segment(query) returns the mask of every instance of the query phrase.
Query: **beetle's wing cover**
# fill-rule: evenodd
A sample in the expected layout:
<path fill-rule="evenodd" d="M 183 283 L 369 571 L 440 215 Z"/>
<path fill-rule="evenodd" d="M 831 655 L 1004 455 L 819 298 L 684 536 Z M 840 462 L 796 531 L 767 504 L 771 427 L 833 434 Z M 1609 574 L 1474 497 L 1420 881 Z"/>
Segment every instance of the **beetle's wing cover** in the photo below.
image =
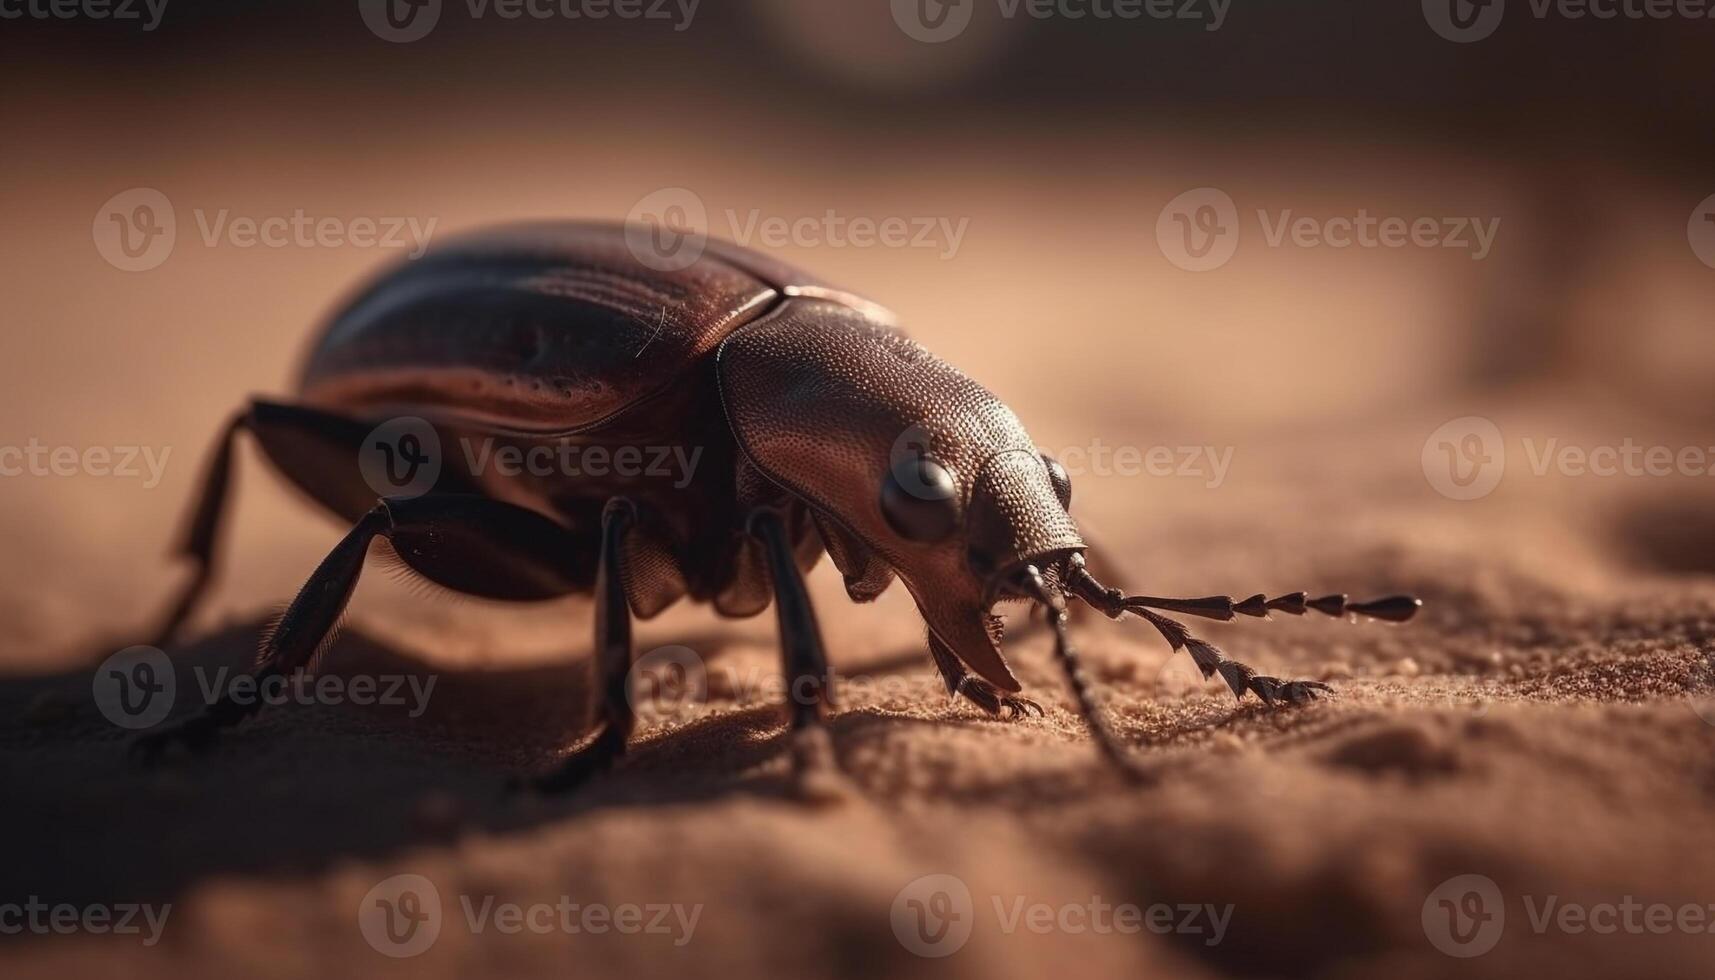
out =
<path fill-rule="evenodd" d="M 1003 532 L 1018 534 L 1004 549 L 1018 556 L 1081 548 L 1083 541 L 1053 494 L 1048 475 L 1022 425 L 1009 409 L 984 388 L 896 331 L 847 306 L 794 298 L 773 314 L 733 333 L 722 345 L 718 362 L 722 397 L 735 437 L 749 459 L 768 476 L 816 508 L 819 522 L 841 529 L 864 548 L 834 555 L 851 582 L 855 572 L 861 589 L 885 585 L 867 559 L 878 555 L 907 584 L 932 631 L 978 674 L 1010 691 L 1019 688 L 1001 656 L 989 618 L 984 583 L 971 574 L 966 541 L 958 537 L 926 545 L 905 540 L 890 530 L 880 508 L 880 492 L 895 456 L 902 451 L 928 451 L 951 472 L 961 500 L 970 501 L 975 490 L 1005 497 L 1031 512 L 994 514 Z M 981 513 L 1007 505 L 996 500 Z"/>
<path fill-rule="evenodd" d="M 566 431 L 594 427 L 674 382 L 736 327 L 765 311 L 780 295 L 772 285 L 712 249 L 683 269 L 661 272 L 643 264 L 627 245 L 622 226 L 559 223 L 515 226 L 454 240 L 394 269 L 361 293 L 335 317 L 311 352 L 301 383 L 306 403 L 338 410 L 435 410 L 504 427 L 538 431 Z"/>

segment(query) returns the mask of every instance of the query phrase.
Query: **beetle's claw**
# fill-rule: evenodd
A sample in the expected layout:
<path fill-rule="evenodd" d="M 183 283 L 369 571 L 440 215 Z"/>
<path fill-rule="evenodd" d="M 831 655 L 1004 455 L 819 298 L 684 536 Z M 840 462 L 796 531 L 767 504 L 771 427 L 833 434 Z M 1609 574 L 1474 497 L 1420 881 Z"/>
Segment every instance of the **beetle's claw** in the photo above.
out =
<path fill-rule="evenodd" d="M 1045 717 L 1045 711 L 1041 705 L 1032 699 L 1013 696 L 1008 696 L 1003 699 L 1003 704 L 1008 711 L 1007 720 L 1014 720 L 1028 717 L 1032 711 L 1039 717 Z"/>
<path fill-rule="evenodd" d="M 1008 721 L 1013 721 L 1028 717 L 1034 711 L 1037 716 L 1045 716 L 1045 711 L 1039 703 L 1031 699 L 1004 693 L 990 683 L 971 676 L 959 687 L 959 692 L 989 715 Z"/>
<path fill-rule="evenodd" d="M 1288 706 L 1294 707 L 1306 705 L 1324 696 L 1336 694 L 1335 690 L 1324 682 L 1305 680 L 1284 682 L 1274 677 L 1263 675 L 1249 677 L 1248 687 L 1269 707 Z"/>

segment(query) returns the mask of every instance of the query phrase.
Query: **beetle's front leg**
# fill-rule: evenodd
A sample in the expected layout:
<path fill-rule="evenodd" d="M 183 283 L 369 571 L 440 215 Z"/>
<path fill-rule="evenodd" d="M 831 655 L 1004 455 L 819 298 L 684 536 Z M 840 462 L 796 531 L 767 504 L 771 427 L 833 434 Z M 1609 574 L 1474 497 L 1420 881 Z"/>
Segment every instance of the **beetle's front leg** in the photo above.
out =
<path fill-rule="evenodd" d="M 802 574 L 795 563 L 792 546 L 778 512 L 762 507 L 751 514 L 745 530 L 761 542 L 769 568 L 774 594 L 787 690 L 787 706 L 794 767 L 795 787 L 801 796 L 814 801 L 827 802 L 847 796 L 848 789 L 839 769 L 825 721 L 827 708 L 832 705 L 831 678 L 822 637 Z"/>
<path fill-rule="evenodd" d="M 1032 712 L 1039 716 L 1045 715 L 1039 702 L 1005 692 L 967 670 L 952 651 L 931 632 L 928 639 L 931 655 L 946 684 L 950 697 L 964 697 L 990 715 L 1010 721 L 1028 717 Z"/>

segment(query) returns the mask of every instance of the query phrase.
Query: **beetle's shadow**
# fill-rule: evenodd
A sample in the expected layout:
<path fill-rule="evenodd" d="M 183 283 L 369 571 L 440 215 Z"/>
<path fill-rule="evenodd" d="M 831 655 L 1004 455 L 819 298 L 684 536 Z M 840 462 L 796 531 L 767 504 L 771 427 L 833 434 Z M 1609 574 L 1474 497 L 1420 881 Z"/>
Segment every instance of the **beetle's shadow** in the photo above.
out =
<path fill-rule="evenodd" d="M 373 858 L 473 831 L 508 832 L 594 806 L 692 801 L 747 786 L 764 795 L 784 790 L 778 778 L 751 772 L 743 751 L 723 753 L 722 764 L 640 787 L 613 778 L 557 799 L 507 792 L 508 779 L 550 766 L 584 731 L 588 689 L 583 661 L 522 669 L 444 671 L 352 629 L 338 639 L 319 676 L 231 732 L 202 757 L 172 756 L 151 768 L 128 754 L 134 733 L 111 722 L 96 705 L 92 668 L 47 675 L 0 677 L 0 774 L 7 791 L 0 827 L 12 853 L 0 866 L 0 894 L 35 895 L 52 902 L 170 901 L 199 880 L 218 873 L 268 874 L 312 871 L 346 855 Z M 189 715 L 249 667 L 262 623 L 219 631 L 172 652 L 173 719 Z M 638 747 L 637 762 L 649 769 L 651 756 L 691 754 L 694 749 L 652 739 Z M 706 732 L 688 731 L 691 742 L 720 744 L 743 719 Z M 761 761 L 769 749 L 759 743 L 749 757 Z"/>
<path fill-rule="evenodd" d="M 562 797 L 507 792 L 508 779 L 547 768 L 586 732 L 587 664 L 581 661 L 520 669 L 445 672 L 355 630 L 336 641 L 319 680 L 230 732 L 203 757 L 173 757 L 151 768 L 128 755 L 132 733 L 113 724 L 96 707 L 91 669 L 48 675 L 0 677 L 0 771 L 9 799 L 0 812 L 0 831 L 16 853 L 0 866 L 0 894 L 35 895 L 49 902 L 171 902 L 200 880 L 219 874 L 292 874 L 313 872 L 347 856 L 374 859 L 473 832 L 508 833 L 606 808 L 684 803 L 739 794 L 765 799 L 789 796 L 788 763 L 781 713 L 771 706 L 720 710 L 681 724 L 652 727 L 618 770 Z M 220 630 L 173 653 L 174 719 L 196 711 L 213 689 L 246 672 L 262 623 Z M 843 762 L 863 758 L 865 743 L 889 737 L 899 726 L 991 723 L 970 718 L 929 721 L 860 708 L 833 716 L 834 738 Z M 1051 776 L 1006 786 L 1002 805 L 1045 805 L 1078 792 L 1072 782 Z M 922 659 L 914 651 L 877 661 L 862 672 L 889 672 Z M 865 791 L 889 792 L 861 774 Z"/>

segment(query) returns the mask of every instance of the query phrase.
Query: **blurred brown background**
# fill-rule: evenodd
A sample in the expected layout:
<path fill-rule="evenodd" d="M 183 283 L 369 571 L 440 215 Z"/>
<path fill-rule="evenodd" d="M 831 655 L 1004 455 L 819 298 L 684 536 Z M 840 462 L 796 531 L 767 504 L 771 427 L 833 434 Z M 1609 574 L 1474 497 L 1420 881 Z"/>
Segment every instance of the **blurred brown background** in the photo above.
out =
<path fill-rule="evenodd" d="M 1706 649 L 1715 539 L 1709 475 L 1605 478 L 1531 472 L 1520 442 L 1715 448 L 1715 224 L 1698 221 L 1715 206 L 1715 19 L 1573 18 L 1513 0 L 1492 35 L 1460 44 L 1436 32 L 1434 3 L 1234 2 L 1185 6 L 1204 19 L 1005 18 L 978 0 L 966 32 L 941 44 L 912 40 L 885 0 L 703 0 L 688 23 L 671 19 L 506 18 L 447 0 L 426 37 L 394 44 L 366 27 L 360 3 L 169 2 L 157 28 L 85 17 L 1 20 L 0 445 L 147 446 L 168 454 L 161 482 L 90 476 L 0 478 L 9 571 L 0 600 L 7 672 L 78 680 L 75 666 L 129 641 L 182 573 L 162 559 L 220 423 L 251 393 L 288 393 L 300 350 L 339 296 L 404 249 L 204 242 L 198 221 L 248 217 L 411 218 L 440 237 L 495 221 L 555 217 L 622 219 L 663 188 L 688 189 L 720 237 L 757 219 L 920 218 L 963 228 L 956 249 L 856 247 L 816 239 L 766 249 L 894 308 L 915 338 L 1003 395 L 1045 448 L 1212 446 L 1233 451 L 1221 481 L 1090 472 L 1077 477 L 1077 514 L 1156 595 L 1377 583 L 1421 590 L 1432 602 L 1420 633 L 1332 637 L 1289 623 L 1221 638 L 1302 671 L 1332 664 L 1356 678 L 1346 719 L 1461 744 L 1431 723 L 1375 719 L 1465 694 L 1486 669 L 1516 686 L 1503 701 L 1645 702 L 1640 729 L 1707 754 L 1709 729 L 1689 712 L 1648 702 L 1700 692 L 1689 673 L 1663 691 L 1545 688 L 1567 662 L 1629 656 L 1612 631 L 1690 663 Z M 1127 947 L 1108 967 L 1324 974 L 1384 965 L 1429 976 L 1451 966 L 1413 933 L 1416 878 L 1366 866 L 1363 884 L 1328 885 L 1338 854 L 1277 866 L 1250 899 L 1283 942 L 1293 907 L 1334 894 L 1334 924 L 1372 941 L 1270 960 L 1268 942 L 1206 954 Z M 1490 771 L 1433 801 L 1316 790 L 1399 832 L 1390 854 L 1458 854 L 1489 870 L 1513 852 L 1505 811 L 1540 810 L 1607 777 L 1583 762 L 1538 786 L 1522 774 L 1563 729 L 1530 714 L 1500 799 Z M 581 655 L 562 605 L 537 610 L 441 609 L 374 575 L 353 610 L 357 625 L 434 664 L 559 664 Z M 339 533 L 245 455 L 227 565 L 203 630 L 251 626 L 294 590 Z M 1268 223 L 1359 215 L 1492 226 L 1492 247 L 1341 248 L 1268 242 Z M 1426 473 L 1426 441 L 1444 423 L 1472 415 L 1494 422 L 1510 456 L 1495 492 L 1472 501 L 1449 500 Z M 1595 870 L 1516 861 L 1530 887 L 1640 888 L 1685 898 L 1668 843 L 1692 830 L 1700 791 L 1686 789 L 1685 809 L 1662 808 L 1661 851 Z M 854 665 L 910 653 L 921 629 L 901 595 L 854 611 L 825 566 L 815 584 L 833 642 Z M 171 202 L 178 239 L 158 267 L 122 272 L 97 247 L 110 200 L 140 187 Z M 153 969 L 305 968 L 250 949 L 285 899 L 249 882 L 211 947 L 191 939 Z M 1220 267 L 1195 273 L 1174 262 L 1169 203 L 1197 188 L 1218 188 L 1236 204 L 1237 251 Z M 990 822 L 961 860 L 974 867 L 1023 842 L 1016 798 L 921 791 L 955 823 Z M 1309 833 L 1328 813 L 1247 797 L 1241 780 L 1206 790 L 1267 851 L 1269 808 Z M 1139 733 L 1199 746 L 1217 733 L 1147 715 L 1156 663 L 1138 679 Z M 1003 973 L 1080 951 L 1000 946 L 948 969 Z M 1625 827 L 1619 812 L 1660 798 L 1653 782 L 1561 843 L 1574 852 Z M 1417 827 L 1411 813 L 1455 814 L 1488 794 L 1495 809 L 1486 829 Z M 1251 760 L 1262 771 L 1339 733 L 1282 734 L 1251 718 L 1281 754 Z M 680 610 L 645 628 L 641 644 L 711 628 L 703 612 Z M 76 859 L 62 877 L 19 875 L 18 887 L 97 895 Z M 1052 732 L 1054 771 L 1087 769 L 1075 722 Z M 1124 881 L 1210 881 L 1133 853 Z M 107 948 L 36 942 L 28 962 L 53 970 L 64 951 L 105 963 Z M 118 878 L 144 893 L 180 894 L 202 871 Z M 803 969 L 827 950 L 752 961 L 722 946 L 731 969 Z M 762 807 L 758 840 L 805 832 L 810 821 Z M 1572 948 L 1567 963 L 1626 963 L 1639 947 Z M 1097 644 L 1121 661 L 1149 638 L 1107 630 Z M 770 622 L 730 626 L 766 664 Z M 329 841 L 316 860 L 372 860 L 375 851 Z M 825 908 L 799 926 L 862 939 Z M 850 815 L 849 837 L 879 839 L 899 828 Z M 41 829 L 82 811 L 46 805 L 19 826 Z M 551 954 L 474 961 L 529 971 L 555 962 Z M 1671 942 L 1648 953 L 1669 974 L 1691 962 Z M 8 746 L 34 751 L 48 736 L 10 732 Z M 996 736 L 984 728 L 960 743 L 981 756 Z M 7 762 L 16 777 L 46 771 L 20 754 Z M 690 831 L 642 804 L 664 835 Z M 1156 801 L 1149 820 L 1196 819 Z M 881 924 L 896 884 L 880 876 Z M 431 859 L 468 870 L 469 853 Z"/>

